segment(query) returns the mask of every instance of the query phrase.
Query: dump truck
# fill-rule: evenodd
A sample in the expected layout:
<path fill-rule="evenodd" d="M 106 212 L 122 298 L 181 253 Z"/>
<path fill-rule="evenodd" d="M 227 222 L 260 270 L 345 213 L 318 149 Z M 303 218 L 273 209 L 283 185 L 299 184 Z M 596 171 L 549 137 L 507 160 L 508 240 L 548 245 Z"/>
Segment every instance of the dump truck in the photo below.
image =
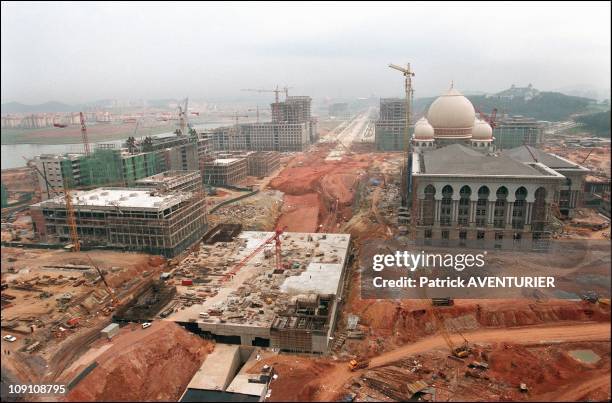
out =
<path fill-rule="evenodd" d="M 359 358 L 359 357 L 354 359 L 349 362 L 349 368 L 351 371 L 355 371 L 359 369 L 363 369 L 368 367 L 370 363 L 369 359 Z"/>

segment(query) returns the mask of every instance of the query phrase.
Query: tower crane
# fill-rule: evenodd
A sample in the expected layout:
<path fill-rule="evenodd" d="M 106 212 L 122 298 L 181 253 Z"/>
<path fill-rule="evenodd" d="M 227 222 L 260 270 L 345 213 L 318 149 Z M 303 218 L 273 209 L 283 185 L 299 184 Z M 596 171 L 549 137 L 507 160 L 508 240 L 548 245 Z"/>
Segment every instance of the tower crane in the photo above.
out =
<path fill-rule="evenodd" d="M 231 117 L 235 120 L 235 124 L 238 125 L 239 121 L 239 118 L 247 118 L 250 116 L 246 115 L 241 115 L 237 112 L 235 112 L 231 115 L 220 115 L 220 117 Z"/>
<path fill-rule="evenodd" d="M 241 91 L 254 92 L 260 93 L 271 92 L 275 93 L 275 103 L 279 103 L 279 93 L 284 92 L 287 97 L 289 87 L 285 87 L 281 89 L 279 89 L 278 84 L 274 89 L 270 90 L 266 89 L 241 89 Z"/>
<path fill-rule="evenodd" d="M 406 196 L 408 194 L 409 186 L 408 182 L 410 179 L 408 175 L 409 145 L 409 130 L 411 118 L 411 113 L 412 99 L 414 91 L 412 85 L 412 79 L 415 75 L 411 68 L 410 63 L 407 63 L 406 67 L 402 67 L 391 63 L 388 66 L 393 69 L 400 71 L 403 75 L 405 79 L 405 93 L 406 125 L 404 135 L 404 148 L 403 153 L 404 155 L 402 173 L 402 184 L 401 188 L 402 194 L 402 201 L 404 205 L 408 204 L 408 200 Z"/>
<path fill-rule="evenodd" d="M 83 113 L 84 112 L 79 112 L 81 128 L 82 142 L 83 142 L 85 155 L 89 155 L 90 153 L 90 147 L 87 132 L 85 117 Z"/>
<path fill-rule="evenodd" d="M 257 104 L 256 109 L 251 109 L 253 108 L 246 110 L 249 112 L 255 111 L 256 113 L 256 122 L 258 123 L 260 122 L 260 118 L 259 105 L 258 106 Z"/>
<path fill-rule="evenodd" d="M 281 253 L 281 236 L 284 232 L 287 227 L 281 228 L 277 228 L 274 232 L 274 234 L 268 238 L 263 242 L 252 252 L 244 258 L 231 269 L 224 277 L 223 281 L 230 279 L 255 256 L 259 253 L 269 244 L 274 243 L 275 245 L 275 262 L 277 270 L 282 270 Z"/>
<path fill-rule="evenodd" d="M 486 114 L 481 111 L 477 108 L 475 108 L 476 110 L 479 114 L 482 120 L 486 121 L 491 127 L 494 130 L 497 124 L 496 119 L 496 117 L 498 110 L 497 108 L 493 108 L 491 114 L 489 115 Z"/>
<path fill-rule="evenodd" d="M 188 96 L 184 101 L 184 107 L 181 107 L 180 103 L 178 104 L 178 108 L 179 128 L 181 135 L 186 135 L 186 134 L 185 130 L 188 125 L 188 120 L 187 122 L 188 116 L 187 117 L 188 111 Z"/>
<path fill-rule="evenodd" d="M 73 247 L 73 251 L 78 252 L 80 251 L 80 242 L 77 231 L 75 213 L 72 201 L 72 197 L 70 191 L 67 180 L 64 180 L 64 197 L 66 206 L 67 216 L 67 222 L 69 229 L 72 243 Z M 53 187 L 45 176 L 36 165 L 31 165 L 43 179 L 46 182 L 48 190 L 52 190 L 56 195 L 61 196 L 61 192 L 60 192 Z M 28 160 L 24 157 L 23 158 L 27 160 Z"/>

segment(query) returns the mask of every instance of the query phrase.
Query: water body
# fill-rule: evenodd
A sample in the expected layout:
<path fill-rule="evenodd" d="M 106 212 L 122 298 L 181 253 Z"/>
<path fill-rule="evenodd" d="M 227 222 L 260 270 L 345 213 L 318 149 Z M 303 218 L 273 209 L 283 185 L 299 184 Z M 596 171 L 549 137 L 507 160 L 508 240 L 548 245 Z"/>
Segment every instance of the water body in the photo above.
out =
<path fill-rule="evenodd" d="M 40 154 L 60 154 L 73 152 L 76 153 L 83 153 L 83 143 L 76 143 L 74 144 L 27 144 L 1 145 L 1 170 L 26 166 L 26 161 L 23 157 L 27 159 L 31 159 Z M 120 140 L 98 142 L 93 144 L 113 144 L 120 146 L 127 138 Z M 202 129 L 211 128 L 219 126 L 218 124 L 197 124 L 193 126 L 197 129 Z M 162 137 L 173 136 L 172 131 L 151 136 L 154 137 Z"/>
<path fill-rule="evenodd" d="M 568 352 L 570 356 L 577 360 L 588 364 L 592 364 L 596 363 L 600 360 L 600 356 L 591 350 L 572 350 Z"/>

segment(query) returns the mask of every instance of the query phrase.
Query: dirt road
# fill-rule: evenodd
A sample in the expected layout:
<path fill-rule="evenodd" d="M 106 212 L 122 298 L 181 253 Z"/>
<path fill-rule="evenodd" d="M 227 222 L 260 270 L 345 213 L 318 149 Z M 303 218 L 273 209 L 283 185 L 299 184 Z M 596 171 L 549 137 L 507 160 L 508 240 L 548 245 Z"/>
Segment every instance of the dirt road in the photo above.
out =
<path fill-rule="evenodd" d="M 611 323 L 575 323 L 557 326 L 533 326 L 521 328 L 489 329 L 463 333 L 471 343 L 510 342 L 514 344 L 527 344 L 584 341 L 610 341 Z M 371 360 L 370 368 L 384 366 L 408 356 L 440 348 L 447 348 L 445 341 L 441 335 L 429 337 L 380 355 Z M 338 365 L 326 375 L 326 384 L 321 387 L 320 392 L 314 398 L 318 401 L 329 401 L 335 399 L 345 383 L 352 377 L 365 370 L 354 372 L 348 370 L 345 362 Z M 459 344 L 458 337 L 452 340 Z"/>
<path fill-rule="evenodd" d="M 568 385 L 563 386 L 552 392 L 547 393 L 534 396 L 529 400 L 533 401 L 566 401 L 570 402 L 575 401 L 583 401 L 591 392 L 599 390 L 608 386 L 609 391 L 610 379 L 610 372 L 593 378 L 584 382 L 580 382 L 579 384 L 572 383 Z"/>

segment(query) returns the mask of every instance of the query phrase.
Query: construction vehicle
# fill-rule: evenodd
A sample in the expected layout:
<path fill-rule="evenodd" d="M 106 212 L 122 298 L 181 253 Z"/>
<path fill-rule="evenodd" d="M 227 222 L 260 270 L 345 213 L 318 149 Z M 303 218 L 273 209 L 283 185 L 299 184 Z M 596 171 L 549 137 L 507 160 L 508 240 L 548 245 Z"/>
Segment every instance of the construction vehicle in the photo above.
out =
<path fill-rule="evenodd" d="M 358 357 L 356 358 L 351 360 L 348 365 L 350 370 L 352 371 L 356 371 L 356 370 L 368 368 L 370 363 L 370 360 L 363 358 Z"/>
<path fill-rule="evenodd" d="M 445 298 L 433 298 L 431 299 L 433 307 L 434 306 L 450 306 L 454 305 L 454 301 L 452 298 L 448 297 L 443 297 Z"/>
<path fill-rule="evenodd" d="M 462 345 L 456 346 L 452 340 L 446 325 L 443 320 L 439 315 L 438 311 L 434 308 L 432 311 L 432 316 L 436 325 L 440 332 L 451 353 L 451 357 L 458 359 L 465 359 L 468 355 L 470 350 L 468 341 L 460 331 L 456 330 L 456 333 L 462 337 L 464 341 Z M 434 300 L 440 301 L 441 303 L 451 305 L 455 303 L 452 298 L 447 297 L 445 298 L 432 298 L 432 304 L 435 306 L 440 306 L 435 303 Z M 426 288 L 422 287 L 423 298 L 427 298 L 427 293 Z"/>
<path fill-rule="evenodd" d="M 596 304 L 599 300 L 599 296 L 596 292 L 592 291 L 589 291 L 582 295 L 581 294 L 581 299 L 590 303 Z"/>
<path fill-rule="evenodd" d="M 119 302 L 119 301 L 117 297 L 115 296 L 115 292 L 110 286 L 106 280 L 103 273 L 100 268 L 96 265 L 91 257 L 87 254 L 87 256 L 90 261 L 92 265 L 97 271 L 103 282 L 112 302 L 112 307 L 118 306 Z"/>

